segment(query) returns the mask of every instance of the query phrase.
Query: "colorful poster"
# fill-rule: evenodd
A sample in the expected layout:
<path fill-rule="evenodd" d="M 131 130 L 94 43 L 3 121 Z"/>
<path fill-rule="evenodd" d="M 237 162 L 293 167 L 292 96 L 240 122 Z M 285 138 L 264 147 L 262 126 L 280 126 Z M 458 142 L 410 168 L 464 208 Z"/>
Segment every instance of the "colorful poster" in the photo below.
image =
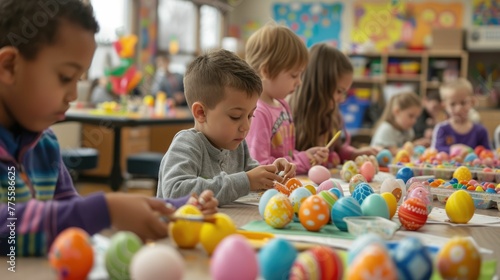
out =
<path fill-rule="evenodd" d="M 157 12 L 158 0 L 141 0 L 140 3 L 138 23 L 139 23 L 139 59 L 138 59 L 141 69 L 143 69 L 154 62 L 154 58 L 157 51 L 157 31 L 158 23 Z"/>
<path fill-rule="evenodd" d="M 339 3 L 328 4 L 322 3 L 311 4 L 294 2 L 296 3 L 275 3 L 272 8 L 274 20 L 281 24 L 288 26 L 298 35 L 302 38 L 308 47 L 319 42 L 326 42 L 336 46 L 340 46 L 341 17 L 343 8 L 343 4 Z"/>
<path fill-rule="evenodd" d="M 474 0 L 472 14 L 473 12 L 473 26 L 500 25 L 500 0 Z"/>
<path fill-rule="evenodd" d="M 366 3 L 361 1 L 357 1 L 354 6 L 355 19 L 352 37 L 353 47 L 369 42 L 375 45 L 377 51 L 382 51 L 394 48 L 406 48 L 421 49 L 429 46 L 431 38 L 432 28 L 459 28 L 463 27 L 463 14 L 464 8 L 462 3 L 441 3 L 433 2 L 409 3 L 405 1 L 377 2 Z"/>

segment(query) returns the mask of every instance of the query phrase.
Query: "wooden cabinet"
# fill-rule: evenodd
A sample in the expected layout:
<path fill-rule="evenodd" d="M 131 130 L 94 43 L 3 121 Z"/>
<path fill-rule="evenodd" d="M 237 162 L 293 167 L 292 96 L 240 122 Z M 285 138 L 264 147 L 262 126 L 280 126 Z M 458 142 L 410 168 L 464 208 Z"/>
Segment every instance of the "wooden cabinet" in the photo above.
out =
<path fill-rule="evenodd" d="M 83 172 L 83 174 L 93 176 L 109 176 L 111 171 L 112 163 L 113 144 L 114 136 L 112 130 L 103 126 L 84 124 L 82 128 L 82 146 L 96 148 L 99 152 L 98 168 Z M 121 169 L 125 174 L 126 168 L 126 160 L 129 155 L 136 153 L 145 152 L 150 150 L 150 127 L 134 127 L 132 128 L 123 128 L 121 131 L 121 154 L 120 163 Z"/>
<path fill-rule="evenodd" d="M 414 85 L 416 93 L 424 96 L 430 90 L 437 90 L 445 77 L 467 77 L 467 72 L 468 56 L 467 52 L 454 50 L 447 51 L 443 50 L 432 50 L 430 51 L 396 51 L 385 53 L 377 53 L 349 54 L 354 67 L 354 75 L 353 88 L 367 88 L 371 90 L 376 87 L 382 93 L 384 86 L 406 83 Z M 372 101 L 378 101 L 379 96 L 372 96 Z"/>

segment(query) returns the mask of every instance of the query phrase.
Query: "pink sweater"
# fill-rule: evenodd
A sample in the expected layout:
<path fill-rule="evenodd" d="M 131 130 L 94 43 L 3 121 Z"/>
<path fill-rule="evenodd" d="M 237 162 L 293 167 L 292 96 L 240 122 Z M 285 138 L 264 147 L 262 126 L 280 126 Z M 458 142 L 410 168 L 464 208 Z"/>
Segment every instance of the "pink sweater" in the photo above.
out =
<path fill-rule="evenodd" d="M 289 106 L 285 100 L 278 100 L 282 106 L 276 107 L 267 104 L 259 99 L 257 103 L 257 108 L 254 113 L 254 117 L 248 134 L 246 140 L 251 156 L 261 164 L 272 164 L 275 159 L 282 157 L 297 165 L 297 174 L 306 174 L 311 166 L 306 152 L 300 152 L 295 149 L 295 129 L 291 113 Z"/>

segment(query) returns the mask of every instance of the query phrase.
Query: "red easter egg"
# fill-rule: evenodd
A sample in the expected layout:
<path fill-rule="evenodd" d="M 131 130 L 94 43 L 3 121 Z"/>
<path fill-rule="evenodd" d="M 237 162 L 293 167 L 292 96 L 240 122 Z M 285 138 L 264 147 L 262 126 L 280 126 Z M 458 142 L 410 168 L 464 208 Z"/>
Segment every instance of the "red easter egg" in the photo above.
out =
<path fill-rule="evenodd" d="M 320 273 L 320 279 L 325 280 L 333 280 L 337 279 L 338 280 L 342 279 L 343 275 L 343 265 L 342 261 L 339 256 L 332 248 L 323 246 L 318 246 L 309 250 L 314 256 L 318 264 Z"/>
<path fill-rule="evenodd" d="M 73 279 L 86 279 L 93 265 L 94 259 L 94 254 L 89 235 L 83 230 L 79 228 L 73 227 L 65 230 L 58 235 L 52 245 L 48 256 L 50 264 L 57 272 L 60 279 L 70 280 Z"/>
<path fill-rule="evenodd" d="M 398 213 L 399 219 L 403 227 L 408 230 L 413 230 L 411 231 L 417 230 L 423 226 L 426 222 L 427 218 L 427 208 L 425 204 L 420 198 L 412 197 L 403 202 L 399 208 Z"/>
<path fill-rule="evenodd" d="M 481 152 L 485 150 L 485 147 L 481 145 L 477 146 L 474 150 L 474 153 L 479 156 L 481 153 Z"/>

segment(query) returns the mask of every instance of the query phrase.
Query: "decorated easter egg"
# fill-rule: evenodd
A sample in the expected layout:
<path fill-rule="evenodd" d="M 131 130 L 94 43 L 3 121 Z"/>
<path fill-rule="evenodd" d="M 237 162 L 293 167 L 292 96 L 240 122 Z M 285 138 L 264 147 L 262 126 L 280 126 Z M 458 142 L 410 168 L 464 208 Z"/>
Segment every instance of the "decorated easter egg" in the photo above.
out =
<path fill-rule="evenodd" d="M 272 197 L 277 194 L 279 193 L 279 191 L 275 189 L 267 189 L 262 195 L 259 201 L 259 213 L 263 219 L 264 217 L 264 211 L 267 204 L 271 198 Z"/>
<path fill-rule="evenodd" d="M 393 250 L 392 253 L 392 258 L 397 268 L 398 274 L 398 279 L 406 280 L 407 279 L 430 279 L 433 271 L 433 260 L 422 243 L 417 238 L 411 237 L 402 239 Z"/>
<path fill-rule="evenodd" d="M 407 150 L 402 149 L 397 152 L 395 157 L 394 158 L 393 162 L 396 163 L 406 163 L 410 162 L 410 155 Z"/>
<path fill-rule="evenodd" d="M 460 166 L 455 170 L 452 177 L 458 179 L 458 181 L 464 181 L 462 180 L 468 181 L 472 179 L 472 175 L 470 171 L 467 167 L 463 166 Z"/>
<path fill-rule="evenodd" d="M 479 158 L 478 157 L 475 153 L 470 153 L 466 155 L 464 159 L 465 164 L 466 163 L 470 163 Z"/>
<path fill-rule="evenodd" d="M 337 196 L 332 193 L 333 192 L 328 191 L 324 190 L 326 191 L 321 191 L 318 195 L 327 203 L 328 207 L 328 213 L 331 213 L 331 210 L 333 206 L 338 199 Z"/>
<path fill-rule="evenodd" d="M 123 279 L 130 279 L 129 269 L 131 261 L 135 253 L 139 251 L 143 244 L 139 237 L 135 234 L 131 232 L 126 231 L 122 231 L 117 233 L 111 238 L 110 243 L 105 255 L 105 265 L 110 279 L 114 279 L 118 280 Z"/>
<path fill-rule="evenodd" d="M 359 173 L 359 170 L 355 162 L 353 161 L 346 161 L 342 167 L 340 174 L 341 177 L 344 181 L 349 182 L 353 176 Z"/>
<path fill-rule="evenodd" d="M 328 223 L 330 216 L 329 207 L 323 198 L 318 195 L 313 195 L 304 200 L 300 207 L 299 214 L 299 219 L 303 227 L 310 231 L 319 231 L 324 225 Z"/>
<path fill-rule="evenodd" d="M 260 271 L 261 276 L 265 279 L 274 280 L 279 280 L 284 279 L 284 276 L 288 275 L 295 260 L 297 256 L 297 251 L 293 245 L 288 241 L 284 239 L 278 238 L 273 238 L 260 250 L 258 256 L 258 260 Z M 275 256 L 281 256 L 278 258 Z"/>
<path fill-rule="evenodd" d="M 411 178 L 415 176 L 414 175 L 413 170 L 409 167 L 404 167 L 400 169 L 399 169 L 397 173 L 396 174 L 396 178 L 399 179 L 403 180 L 404 184 L 405 183 Z"/>
<path fill-rule="evenodd" d="M 440 274 L 443 279 L 478 279 L 481 265 L 481 256 L 479 251 L 470 237 L 454 237 L 444 244 L 436 256 L 437 262 L 437 268 Z"/>
<path fill-rule="evenodd" d="M 451 222 L 461 224 L 466 224 L 472 218 L 474 214 L 475 208 L 473 200 L 471 196 L 467 191 L 463 190 L 457 190 L 450 195 L 446 202 L 445 209 L 447 215 Z"/>
<path fill-rule="evenodd" d="M 302 203 L 307 197 L 311 196 L 311 193 L 305 188 L 301 187 L 301 188 L 296 189 L 290 194 L 289 199 L 291 203 L 293 209 L 294 215 L 293 220 L 298 222 L 299 220 L 299 210 Z"/>
<path fill-rule="evenodd" d="M 380 236 L 380 235 L 373 233 L 366 233 L 356 238 L 353 243 L 349 246 L 348 255 L 348 265 L 350 266 L 352 262 L 358 255 L 358 254 L 371 244 L 374 243 L 378 244 L 383 247 L 385 247 L 385 242 Z"/>
<path fill-rule="evenodd" d="M 418 198 L 409 198 L 400 205 L 398 212 L 398 216 L 402 226 L 408 230 L 417 230 L 425 224 L 427 220 L 427 208 L 425 204 Z"/>
<path fill-rule="evenodd" d="M 392 161 L 393 157 L 392 158 L 392 154 L 389 150 L 385 149 L 382 149 L 377 155 L 376 157 L 379 165 L 383 167 L 387 167 Z"/>
<path fill-rule="evenodd" d="M 215 223 L 203 223 L 200 234 L 200 242 L 207 254 L 211 255 L 218 244 L 226 237 L 232 234 L 236 233 L 236 226 L 232 220 L 227 214 L 221 213 L 217 213 L 213 215 L 215 218 Z"/>
<path fill-rule="evenodd" d="M 303 252 L 298 255 L 292 267 L 290 274 L 290 280 L 307 279 L 327 279 L 338 280 L 342 279 L 344 270 L 342 261 L 336 252 L 331 248 L 322 246 L 318 246 Z M 284 277 L 280 279 L 286 279 Z"/>
<path fill-rule="evenodd" d="M 182 220 L 178 220 L 169 223 L 169 235 L 175 243 L 180 248 L 184 248 L 188 249 L 193 248 L 198 244 L 202 223 L 190 221 Z M 202 213 L 196 206 L 187 204 L 182 206 L 174 212 L 174 216 L 179 217 L 201 217 L 204 215 Z"/>
<path fill-rule="evenodd" d="M 410 198 L 415 197 L 421 199 L 424 204 L 426 205 L 428 215 L 432 210 L 432 196 L 430 192 L 422 186 L 417 186 L 410 191 L 407 197 L 408 198 Z"/>
<path fill-rule="evenodd" d="M 311 195 L 315 195 L 317 192 L 316 187 L 313 186 L 309 184 L 307 185 L 305 185 L 304 188 L 308 190 L 311 194 Z"/>
<path fill-rule="evenodd" d="M 321 183 L 326 180 L 328 180 L 331 176 L 331 174 L 329 170 L 325 167 L 321 165 L 315 165 L 310 168 L 308 172 L 308 176 L 310 180 L 319 185 Z"/>
<path fill-rule="evenodd" d="M 358 168 L 360 168 L 364 162 L 369 161 L 368 156 L 366 155 L 360 155 L 356 157 L 354 161 L 356 164 Z"/>
<path fill-rule="evenodd" d="M 342 197 L 333 205 L 331 213 L 332 220 L 338 229 L 342 231 L 347 231 L 347 224 L 343 219 L 345 217 L 362 216 L 362 211 L 360 205 L 357 200 L 352 197 Z"/>
<path fill-rule="evenodd" d="M 342 191 L 343 190 L 341 185 L 340 184 L 336 179 L 331 179 L 331 178 L 323 182 L 318 186 L 317 191 L 318 192 L 325 190 L 327 190 L 327 191 L 333 188 L 336 188 Z"/>
<path fill-rule="evenodd" d="M 292 221 L 294 212 L 293 213 L 293 208 L 290 201 L 286 196 L 281 194 L 277 194 L 270 199 L 265 208 L 264 213 L 264 219 L 266 223 L 274 228 L 282 228 L 289 224 Z"/>
<path fill-rule="evenodd" d="M 374 194 L 369 195 L 365 198 L 361 205 L 363 216 L 375 216 L 384 218 L 389 219 L 390 215 L 389 213 L 389 209 L 387 204 L 383 197 L 379 194 Z"/>
<path fill-rule="evenodd" d="M 259 272 L 257 258 L 255 251 L 246 238 L 239 234 L 234 234 L 227 237 L 219 243 L 214 252 L 210 262 L 210 273 L 213 279 L 223 280 L 242 279 L 252 280 L 257 278 Z"/>
<path fill-rule="evenodd" d="M 392 218 L 395 214 L 397 210 L 397 201 L 394 195 L 393 194 L 388 192 L 383 192 L 385 193 L 381 193 L 382 198 L 385 200 L 388 207 L 389 213 L 389 219 L 393 219 Z"/>
<path fill-rule="evenodd" d="M 337 198 L 343 197 L 344 196 L 343 191 L 340 190 L 336 188 L 331 188 L 329 191 L 334 194 Z"/>
<path fill-rule="evenodd" d="M 179 252 L 175 249 L 169 246 L 161 244 L 154 244 L 156 245 L 144 246 L 133 256 L 130 267 L 130 279 L 146 279 L 169 280 L 180 280 L 183 278 L 185 270 L 185 263 Z"/>
<path fill-rule="evenodd" d="M 380 187 L 380 191 L 381 193 L 385 192 L 389 192 L 393 194 L 398 202 L 398 203 L 402 202 L 402 197 L 404 196 L 405 192 L 405 184 L 402 179 L 386 178 L 382 183 Z"/>
<path fill-rule="evenodd" d="M 92 268 L 94 259 L 94 254 L 89 235 L 82 229 L 74 227 L 70 227 L 61 232 L 56 238 L 51 246 L 48 257 L 51 266 L 54 268 L 58 275 L 59 279 L 86 279 L 88 274 Z"/>
<path fill-rule="evenodd" d="M 369 184 L 365 183 L 359 183 L 352 194 L 352 197 L 357 200 L 361 206 L 365 198 L 374 193 L 373 189 Z"/>
<path fill-rule="evenodd" d="M 364 162 L 360 169 L 360 174 L 364 176 L 367 181 L 370 182 L 372 181 L 375 175 L 375 168 L 371 162 L 369 161 L 365 162 Z"/>
<path fill-rule="evenodd" d="M 300 187 L 302 187 L 302 183 L 299 179 L 295 178 L 291 178 L 287 180 L 285 185 L 288 189 L 290 193 L 294 190 Z"/>
<path fill-rule="evenodd" d="M 349 182 L 349 190 L 351 194 L 355 191 L 354 190 L 358 184 L 363 183 L 367 183 L 367 181 L 363 175 L 361 174 L 357 174 L 353 176 L 352 177 Z"/>
<path fill-rule="evenodd" d="M 397 279 L 397 270 L 386 248 L 376 243 L 372 243 L 362 250 L 352 262 L 348 270 L 347 279 L 384 279 L 388 280 Z"/>
<path fill-rule="evenodd" d="M 274 189 L 279 190 L 277 191 L 287 196 L 291 193 L 290 189 L 284 184 L 280 183 L 276 181 L 274 183 Z"/>

